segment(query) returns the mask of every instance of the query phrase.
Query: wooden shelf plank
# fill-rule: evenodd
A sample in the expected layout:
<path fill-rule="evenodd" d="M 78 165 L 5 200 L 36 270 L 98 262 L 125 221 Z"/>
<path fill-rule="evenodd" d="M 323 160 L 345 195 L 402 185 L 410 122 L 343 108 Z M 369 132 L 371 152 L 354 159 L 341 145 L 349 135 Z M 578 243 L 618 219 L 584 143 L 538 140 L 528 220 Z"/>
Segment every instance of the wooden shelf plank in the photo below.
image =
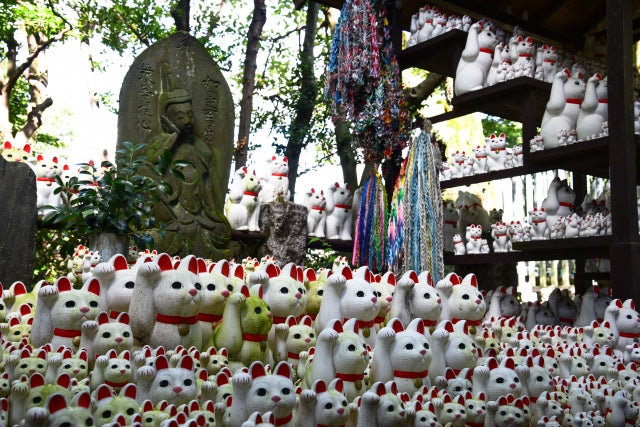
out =
<path fill-rule="evenodd" d="M 436 37 L 402 50 L 397 55 L 397 60 L 401 70 L 414 67 L 420 68 L 446 76 L 450 77 L 454 77 L 459 59 L 462 51 L 466 43 L 467 36 L 467 32 L 455 29 L 446 32 Z"/>
<path fill-rule="evenodd" d="M 454 179 L 440 181 L 441 190 L 452 188 L 490 181 L 518 176 L 531 173 L 527 167 L 523 166 L 519 166 L 517 167 L 504 169 L 502 170 L 484 173 L 458 178 L 452 178 Z"/>
<path fill-rule="evenodd" d="M 327 249 L 329 248 L 335 250 L 336 252 L 349 253 L 353 252 L 353 241 L 349 240 L 329 239 L 307 237 L 307 247 L 314 249 Z"/>
<path fill-rule="evenodd" d="M 541 123 L 550 92 L 551 84 L 528 77 L 519 77 L 454 97 L 452 101 L 454 112 L 458 112 L 460 116 L 479 111 L 489 115 L 501 117 L 512 121 L 523 122 L 523 105 L 532 101 L 532 95 L 535 102 L 536 123 Z"/>
<path fill-rule="evenodd" d="M 513 243 L 514 251 L 505 253 L 474 254 L 470 255 L 456 255 L 449 253 L 444 253 L 444 264 L 449 265 L 484 264 L 505 263 L 526 261 L 591 258 L 608 258 L 611 236 L 597 236 L 593 237 L 566 239 L 552 239 Z"/>

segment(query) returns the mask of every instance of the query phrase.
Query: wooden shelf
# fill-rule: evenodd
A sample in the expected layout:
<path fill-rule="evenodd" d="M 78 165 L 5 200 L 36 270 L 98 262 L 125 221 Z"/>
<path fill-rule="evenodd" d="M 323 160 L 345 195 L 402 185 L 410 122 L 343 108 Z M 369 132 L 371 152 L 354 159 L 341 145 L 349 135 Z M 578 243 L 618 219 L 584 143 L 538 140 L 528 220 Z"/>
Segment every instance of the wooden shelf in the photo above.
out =
<path fill-rule="evenodd" d="M 318 249 L 332 249 L 338 252 L 349 252 L 349 253 L 353 251 L 353 240 L 328 239 L 308 237 L 307 240 L 307 248 Z"/>
<path fill-rule="evenodd" d="M 484 173 L 472 175 L 464 177 L 440 181 L 440 186 L 442 190 L 452 188 L 490 181 L 508 178 L 523 175 L 530 173 L 529 168 L 522 166 L 504 169 L 502 170 Z"/>
<path fill-rule="evenodd" d="M 611 236 L 597 236 L 593 237 L 589 237 L 562 239 L 535 240 L 524 242 L 513 242 L 513 249 L 526 252 L 531 260 L 575 259 L 596 258 L 609 258 L 609 247 L 612 240 Z"/>
<path fill-rule="evenodd" d="M 397 55 L 397 60 L 401 70 L 414 67 L 420 68 L 446 76 L 450 77 L 454 77 L 456 72 L 458 62 L 465 45 L 467 37 L 467 32 L 455 29 L 446 32 L 436 37 L 402 50 Z"/>
<path fill-rule="evenodd" d="M 520 77 L 454 97 L 452 101 L 453 111 L 430 117 L 431 122 L 435 123 L 470 114 L 476 112 L 482 112 L 489 115 L 501 117 L 510 120 L 524 123 L 532 121 L 540 125 L 550 93 L 551 84 L 528 77 Z M 529 108 L 533 108 L 534 118 L 527 117 Z"/>
<path fill-rule="evenodd" d="M 462 255 L 456 255 L 449 253 L 444 253 L 444 264 L 449 265 L 484 264 L 507 263 L 522 261 L 532 261 L 587 258 L 608 258 L 611 236 L 599 236 L 594 237 L 567 239 L 552 239 L 522 242 L 513 242 L 514 252 Z"/>
<path fill-rule="evenodd" d="M 609 178 L 609 137 L 602 137 L 596 139 L 578 142 L 574 144 L 541 151 L 534 152 L 528 154 L 528 159 L 525 160 L 529 166 L 537 171 L 551 169 L 561 169 L 599 177 Z M 636 146 L 640 145 L 640 135 L 635 135 Z M 640 163 L 640 151 L 636 150 L 637 162 Z"/>

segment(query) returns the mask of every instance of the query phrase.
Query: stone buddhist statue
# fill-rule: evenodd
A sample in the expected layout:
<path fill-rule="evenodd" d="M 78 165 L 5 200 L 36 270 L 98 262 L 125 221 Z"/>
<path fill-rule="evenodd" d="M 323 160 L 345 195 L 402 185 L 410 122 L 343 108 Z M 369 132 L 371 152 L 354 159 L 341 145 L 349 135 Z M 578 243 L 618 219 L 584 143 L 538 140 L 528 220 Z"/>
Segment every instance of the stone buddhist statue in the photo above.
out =
<path fill-rule="evenodd" d="M 120 96 L 120 107 L 118 129 L 118 141 L 147 142 L 146 156 L 153 162 L 168 149 L 176 160 L 184 160 L 188 164 L 180 169 L 185 178 L 179 179 L 168 171 L 160 177 L 150 167 L 147 174 L 170 184 L 172 191 L 151 211 L 156 219 L 165 224 L 164 238 L 153 232 L 156 250 L 173 255 L 185 256 L 191 254 L 216 261 L 226 256 L 231 230 L 223 212 L 233 146 L 233 133 L 234 115 L 233 104 L 228 87 L 218 68 L 198 41 L 185 33 L 177 33 L 152 45 L 135 60 L 124 81 Z"/>

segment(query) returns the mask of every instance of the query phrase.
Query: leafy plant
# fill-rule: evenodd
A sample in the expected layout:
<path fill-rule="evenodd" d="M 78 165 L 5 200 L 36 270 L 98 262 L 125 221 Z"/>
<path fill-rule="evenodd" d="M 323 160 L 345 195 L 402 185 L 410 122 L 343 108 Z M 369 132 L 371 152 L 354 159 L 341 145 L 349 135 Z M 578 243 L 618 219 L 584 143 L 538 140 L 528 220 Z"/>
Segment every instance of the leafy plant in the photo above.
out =
<path fill-rule="evenodd" d="M 62 194 L 63 203 L 59 206 L 44 206 L 43 226 L 69 232 L 78 238 L 86 237 L 90 234 L 104 232 L 130 236 L 138 247 L 144 249 L 153 246 L 154 241 L 150 231 L 156 231 L 163 237 L 164 224 L 157 221 L 151 213 L 152 207 L 159 202 L 161 193 L 170 195 L 173 189 L 166 183 L 152 178 L 141 172 L 152 168 L 158 176 L 163 176 L 168 169 L 179 179 L 185 178 L 178 168 L 187 165 L 184 161 L 172 161 L 172 154 L 168 149 L 153 163 L 142 153 L 146 146 L 125 141 L 117 154 L 118 162 L 117 169 L 111 162 L 102 162 L 99 170 L 92 164 L 81 164 L 80 176 L 70 177 L 66 183 L 60 177 L 56 178 L 59 187 L 55 191 Z M 68 246 L 75 247 L 76 242 L 71 240 Z"/>

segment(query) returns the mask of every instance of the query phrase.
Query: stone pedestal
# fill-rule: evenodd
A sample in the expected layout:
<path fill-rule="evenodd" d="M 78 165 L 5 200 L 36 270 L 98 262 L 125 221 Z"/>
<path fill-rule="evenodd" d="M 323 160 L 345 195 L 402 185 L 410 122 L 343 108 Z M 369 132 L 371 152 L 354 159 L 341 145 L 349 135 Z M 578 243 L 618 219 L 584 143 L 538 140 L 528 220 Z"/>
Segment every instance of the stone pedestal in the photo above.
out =
<path fill-rule="evenodd" d="M 305 206 L 287 202 L 273 202 L 261 206 L 260 219 L 260 229 L 266 234 L 266 240 L 259 249 L 259 258 L 265 255 L 273 255 L 280 267 L 292 261 L 297 265 L 304 265 L 306 253 L 307 218 L 308 210 Z"/>
<path fill-rule="evenodd" d="M 37 199 L 35 174 L 26 163 L 8 162 L 0 155 L 0 198 L 4 207 L 0 211 L 0 283 L 7 289 L 14 281 L 23 281 L 27 286 L 31 285 L 35 264 L 35 235 L 37 227 L 37 218 L 36 199 Z"/>

